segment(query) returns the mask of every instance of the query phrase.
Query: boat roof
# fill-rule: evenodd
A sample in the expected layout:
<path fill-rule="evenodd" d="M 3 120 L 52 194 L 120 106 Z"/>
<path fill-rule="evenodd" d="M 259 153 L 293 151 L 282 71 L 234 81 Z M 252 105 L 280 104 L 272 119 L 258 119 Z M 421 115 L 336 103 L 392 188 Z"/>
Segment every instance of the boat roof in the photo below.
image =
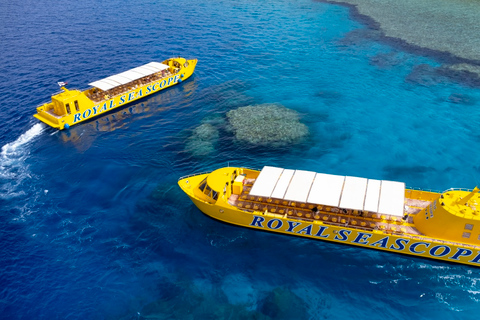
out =
<path fill-rule="evenodd" d="M 405 190 L 405 183 L 392 181 L 371 179 L 356 177 L 334 175 L 301 170 L 294 170 L 275 167 L 265 166 L 261 171 L 250 191 L 250 195 L 269 198 L 275 198 L 290 201 L 332 206 L 340 208 L 373 212 L 402 217 L 404 212 Z"/>
<path fill-rule="evenodd" d="M 110 76 L 105 78 L 88 84 L 105 91 L 133 81 L 169 68 L 169 66 L 162 63 L 156 62 L 150 62 L 150 63 L 137 67 L 115 75 Z"/>

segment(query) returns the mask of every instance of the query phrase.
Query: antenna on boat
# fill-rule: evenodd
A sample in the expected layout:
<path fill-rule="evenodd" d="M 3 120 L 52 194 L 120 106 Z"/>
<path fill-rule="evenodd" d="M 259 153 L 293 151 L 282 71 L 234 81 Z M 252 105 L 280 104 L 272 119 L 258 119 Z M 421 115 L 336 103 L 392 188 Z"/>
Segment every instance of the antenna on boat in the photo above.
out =
<path fill-rule="evenodd" d="M 64 92 L 68 91 L 68 88 L 67 90 L 66 85 L 69 83 L 67 82 L 60 81 L 56 83 L 61 87 L 61 88 Z"/>

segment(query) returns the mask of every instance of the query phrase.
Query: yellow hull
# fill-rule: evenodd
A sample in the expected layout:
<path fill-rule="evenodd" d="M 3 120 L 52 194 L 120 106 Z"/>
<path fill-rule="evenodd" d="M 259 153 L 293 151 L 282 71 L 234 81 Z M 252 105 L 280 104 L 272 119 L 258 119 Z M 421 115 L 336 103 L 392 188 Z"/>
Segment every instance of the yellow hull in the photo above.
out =
<path fill-rule="evenodd" d="M 61 130 L 108 112 L 116 108 L 122 107 L 135 101 L 163 90 L 181 82 L 187 79 L 193 74 L 197 60 L 188 60 L 181 58 L 174 58 L 173 60 L 181 62 L 181 67 L 176 73 L 149 83 L 136 85 L 136 88 L 119 93 L 114 96 L 105 95 L 101 101 L 96 101 L 90 98 L 91 88 L 82 92 L 78 90 L 69 90 L 63 87 L 64 92 L 57 94 L 52 97 L 52 102 L 37 107 L 37 112 L 34 117 L 52 127 Z M 188 66 L 184 67 L 185 62 L 188 62 Z"/>
<path fill-rule="evenodd" d="M 394 233 L 384 230 L 370 230 L 348 227 L 319 220 L 311 219 L 301 219 L 284 214 L 273 213 L 268 211 L 246 210 L 231 205 L 228 200 L 228 194 L 219 195 L 215 202 L 199 198 L 194 190 L 200 181 L 206 178 L 208 174 L 187 177 L 178 181 L 179 185 L 199 209 L 207 215 L 218 220 L 244 227 L 319 240 L 323 240 L 392 252 L 433 259 L 476 266 L 480 266 L 480 247 L 464 243 L 457 243 L 420 235 Z"/>

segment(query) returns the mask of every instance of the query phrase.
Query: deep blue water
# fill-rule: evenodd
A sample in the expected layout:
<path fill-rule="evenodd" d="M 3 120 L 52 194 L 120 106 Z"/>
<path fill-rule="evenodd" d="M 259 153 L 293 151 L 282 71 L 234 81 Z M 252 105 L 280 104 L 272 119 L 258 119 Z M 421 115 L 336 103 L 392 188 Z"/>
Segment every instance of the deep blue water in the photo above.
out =
<path fill-rule="evenodd" d="M 262 2 L 246 0 L 183 1 L 143 0 L 127 3 L 120 1 L 31 1 L 0 3 L 0 94 L 1 100 L 0 153 L 0 319 L 352 319 L 475 319 L 480 309 L 480 269 L 375 251 L 254 231 L 217 222 L 200 213 L 175 184 L 180 176 L 232 164 L 260 168 L 267 165 L 406 182 L 409 187 L 443 190 L 452 187 L 472 188 L 480 183 L 479 164 L 480 90 L 434 72 L 442 65 L 433 57 L 391 47 L 368 36 L 370 28 L 353 20 L 348 8 L 309 0 L 274 0 Z M 200 59 L 194 76 L 186 82 L 117 111 L 62 132 L 40 125 L 32 116 L 35 108 L 58 90 L 56 81 L 69 81 L 69 88 L 86 88 L 89 82 L 153 61 L 178 55 Z M 225 113 L 242 106 L 276 102 L 299 112 L 310 133 L 308 138 L 287 147 L 255 146 L 236 141 L 226 122 Z M 219 134 L 206 142 L 192 135 L 196 127 L 210 123 Z"/>

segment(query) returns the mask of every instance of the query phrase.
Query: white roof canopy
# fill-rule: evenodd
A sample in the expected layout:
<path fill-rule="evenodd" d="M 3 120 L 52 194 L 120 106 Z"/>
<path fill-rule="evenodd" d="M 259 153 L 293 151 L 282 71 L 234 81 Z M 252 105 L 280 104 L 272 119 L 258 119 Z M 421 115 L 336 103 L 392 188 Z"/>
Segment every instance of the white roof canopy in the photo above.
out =
<path fill-rule="evenodd" d="M 283 199 L 287 189 L 289 187 L 290 183 L 291 180 L 296 170 L 286 169 L 282 172 L 282 174 L 275 187 L 275 188 L 270 196 L 270 197 L 274 198 Z"/>
<path fill-rule="evenodd" d="M 288 188 L 283 199 L 291 201 L 306 202 L 312 184 L 315 177 L 316 173 L 308 171 L 296 170 L 291 180 Z"/>
<path fill-rule="evenodd" d="M 284 170 L 284 169 L 280 168 L 272 167 L 265 166 L 259 175 L 257 179 L 250 192 L 250 194 L 254 194 L 258 196 L 266 197 L 270 197 L 270 196 L 274 189 L 276 185 L 279 178 Z"/>
<path fill-rule="evenodd" d="M 404 204 L 405 184 L 400 182 L 386 181 L 382 181 L 381 187 L 380 198 L 379 204 L 378 213 L 387 214 L 402 217 L 404 210 Z"/>
<path fill-rule="evenodd" d="M 344 176 L 340 176 L 320 173 L 317 173 L 308 198 L 308 202 L 318 204 L 333 206 L 338 206 L 342 192 L 343 187 L 345 178 Z"/>
<path fill-rule="evenodd" d="M 344 208 L 354 210 L 361 210 L 397 216 L 403 216 L 404 210 L 405 184 L 401 182 L 385 181 L 355 177 L 326 174 L 300 170 L 292 170 L 266 166 L 261 171 L 250 191 L 250 195 L 278 199 Z"/>
<path fill-rule="evenodd" d="M 380 195 L 381 186 L 381 182 L 382 181 L 378 180 L 369 179 L 368 181 L 366 193 L 365 197 L 364 210 L 374 212 L 378 212 L 378 207 Z"/>
<path fill-rule="evenodd" d="M 133 81 L 141 78 L 169 68 L 169 66 L 158 62 L 150 62 L 150 63 L 129 70 L 97 81 L 88 84 L 105 91 L 116 87 Z"/>
<path fill-rule="evenodd" d="M 364 203 L 367 186 L 368 179 L 364 178 L 346 176 L 345 181 L 340 203 L 339 207 L 343 208 L 355 210 L 364 210 Z"/>

